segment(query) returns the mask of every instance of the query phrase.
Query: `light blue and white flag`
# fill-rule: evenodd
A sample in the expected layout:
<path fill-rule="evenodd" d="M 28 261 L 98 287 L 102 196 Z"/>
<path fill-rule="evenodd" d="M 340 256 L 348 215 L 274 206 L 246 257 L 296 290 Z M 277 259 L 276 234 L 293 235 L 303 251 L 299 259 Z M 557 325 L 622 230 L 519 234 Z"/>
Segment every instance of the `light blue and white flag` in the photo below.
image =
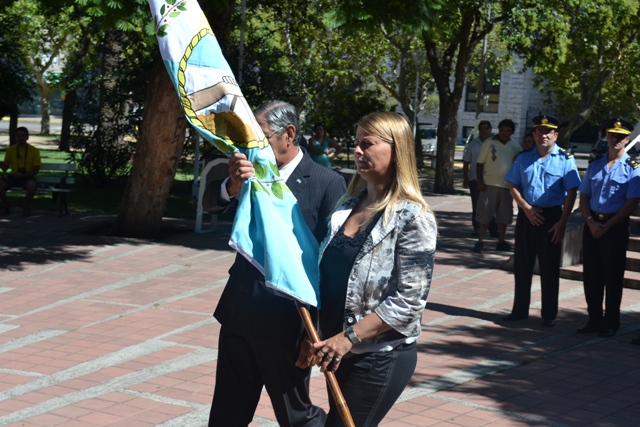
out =
<path fill-rule="evenodd" d="M 252 162 L 255 170 L 255 177 L 245 182 L 238 196 L 239 203 L 229 244 L 264 274 L 268 285 L 304 303 L 319 306 L 318 275 L 318 244 L 305 222 L 295 198 L 279 175 L 274 154 L 241 91 L 212 31 L 196 0 L 148 0 L 156 26 L 156 34 L 163 60 L 176 89 L 187 118 L 203 137 L 227 155 L 239 150 Z"/>

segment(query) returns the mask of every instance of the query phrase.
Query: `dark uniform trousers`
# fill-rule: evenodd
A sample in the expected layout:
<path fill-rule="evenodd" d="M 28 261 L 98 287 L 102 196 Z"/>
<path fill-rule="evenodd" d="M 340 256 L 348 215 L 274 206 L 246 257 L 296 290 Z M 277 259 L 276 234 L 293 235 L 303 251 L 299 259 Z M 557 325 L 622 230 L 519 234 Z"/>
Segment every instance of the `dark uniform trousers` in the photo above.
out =
<path fill-rule="evenodd" d="M 626 252 L 629 239 L 629 220 L 610 228 L 599 240 L 593 237 L 588 226 L 584 225 L 583 236 L 583 280 L 590 324 L 602 328 L 611 328 L 616 332 L 620 325 L 620 308 L 623 291 L 624 274 L 626 267 Z M 603 316 L 603 300 L 606 288 L 605 312 Z"/>
<path fill-rule="evenodd" d="M 555 319 L 558 309 L 559 276 L 561 249 L 561 244 L 553 244 L 551 240 L 554 233 L 549 233 L 550 228 L 557 223 L 562 214 L 562 206 L 541 209 L 545 222 L 539 226 L 532 225 L 522 210 L 518 213 L 515 230 L 514 264 L 515 276 L 515 295 L 512 313 L 517 316 L 528 316 L 530 303 L 533 272 L 536 258 L 537 256 L 540 272 L 542 303 L 541 315 L 543 319 L 550 320 Z"/>

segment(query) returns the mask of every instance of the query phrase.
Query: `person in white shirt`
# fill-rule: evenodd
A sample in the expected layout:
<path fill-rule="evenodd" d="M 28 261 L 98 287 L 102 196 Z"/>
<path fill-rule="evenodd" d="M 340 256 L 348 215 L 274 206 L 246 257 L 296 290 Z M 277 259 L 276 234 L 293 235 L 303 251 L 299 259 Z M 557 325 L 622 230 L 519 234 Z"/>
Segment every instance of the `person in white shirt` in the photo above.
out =
<path fill-rule="evenodd" d="M 483 142 L 487 140 L 491 135 L 492 127 L 490 122 L 486 120 L 481 120 L 478 125 L 478 130 L 479 136 L 471 140 L 465 147 L 463 155 L 463 187 L 468 188 L 470 193 L 472 206 L 472 222 L 473 230 L 471 237 L 478 237 L 479 224 L 476 218 L 476 208 L 479 194 L 477 176 L 476 170 L 477 162 Z M 495 221 L 495 217 L 493 217 L 489 225 L 489 230 L 491 237 L 498 237 L 497 225 Z"/>

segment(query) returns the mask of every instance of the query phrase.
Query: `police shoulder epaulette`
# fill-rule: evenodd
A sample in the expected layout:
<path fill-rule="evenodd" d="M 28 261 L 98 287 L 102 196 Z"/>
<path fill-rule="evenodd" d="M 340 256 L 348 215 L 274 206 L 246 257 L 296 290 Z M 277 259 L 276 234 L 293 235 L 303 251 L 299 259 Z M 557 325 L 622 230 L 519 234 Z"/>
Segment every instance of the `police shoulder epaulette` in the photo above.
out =
<path fill-rule="evenodd" d="M 628 159 L 627 157 L 626 163 L 628 164 L 634 169 L 638 168 L 640 166 L 640 162 L 630 157 Z"/>
<path fill-rule="evenodd" d="M 595 155 L 588 160 L 588 163 L 590 163 L 599 159 L 603 157 L 603 153 L 600 153 Z"/>
<path fill-rule="evenodd" d="M 562 148 L 559 148 L 559 151 L 563 154 L 564 154 L 566 158 L 573 158 L 574 156 L 573 154 L 569 152 Z"/>

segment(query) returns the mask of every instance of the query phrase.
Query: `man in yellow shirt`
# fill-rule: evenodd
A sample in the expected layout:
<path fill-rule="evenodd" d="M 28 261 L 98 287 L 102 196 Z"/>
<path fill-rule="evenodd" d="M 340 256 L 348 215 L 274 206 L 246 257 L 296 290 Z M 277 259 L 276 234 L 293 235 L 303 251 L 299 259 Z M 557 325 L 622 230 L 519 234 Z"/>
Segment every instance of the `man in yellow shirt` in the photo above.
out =
<path fill-rule="evenodd" d="M 476 210 L 476 219 L 479 223 L 478 240 L 472 250 L 482 253 L 484 246 L 483 241 L 484 235 L 494 214 L 498 225 L 498 242 L 496 246 L 496 251 L 512 251 L 511 247 L 505 240 L 505 236 L 507 225 L 512 223 L 513 211 L 513 200 L 509 191 L 510 185 L 504 179 L 514 161 L 515 156 L 522 150 L 520 144 L 512 140 L 511 136 L 515 131 L 515 123 L 508 118 L 499 123 L 497 135 L 484 141 L 477 160 L 476 170 L 477 178 L 477 187 L 479 194 Z"/>
<path fill-rule="evenodd" d="M 29 136 L 27 127 L 19 127 L 16 131 L 16 137 L 17 143 L 9 147 L 5 155 L 4 161 L 0 163 L 0 168 L 4 171 L 11 169 L 10 174 L 0 179 L 0 215 L 5 215 L 10 213 L 10 209 L 6 193 L 7 190 L 13 187 L 20 187 L 24 188 L 26 192 L 25 203 L 23 209 L 23 215 L 31 215 L 31 210 L 30 206 L 36 191 L 36 181 L 35 177 L 39 172 L 41 164 L 40 152 L 37 148 L 27 143 Z"/>

